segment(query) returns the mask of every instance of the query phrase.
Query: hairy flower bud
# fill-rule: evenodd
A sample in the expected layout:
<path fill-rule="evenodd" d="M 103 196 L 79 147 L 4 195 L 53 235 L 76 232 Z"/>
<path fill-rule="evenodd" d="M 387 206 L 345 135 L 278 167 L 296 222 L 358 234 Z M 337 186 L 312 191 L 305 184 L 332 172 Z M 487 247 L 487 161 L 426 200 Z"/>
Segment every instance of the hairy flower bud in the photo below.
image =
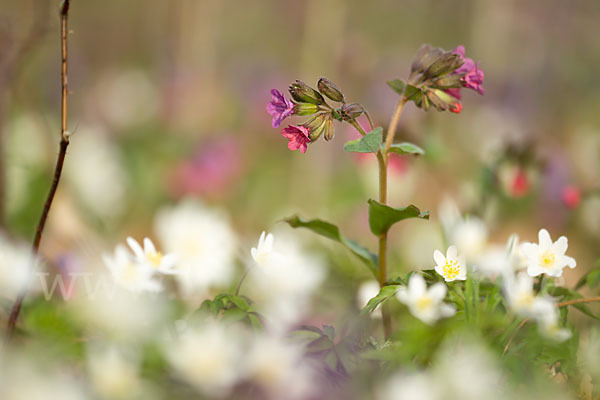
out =
<path fill-rule="evenodd" d="M 434 86 L 437 88 L 446 89 L 455 88 L 459 88 L 463 86 L 463 75 L 447 75 L 433 81 Z"/>
<path fill-rule="evenodd" d="M 364 108 L 359 104 L 357 103 L 350 103 L 352 104 L 345 105 L 341 107 L 341 112 L 343 120 L 348 121 L 349 121 L 353 120 L 357 118 L 364 112 Z"/>
<path fill-rule="evenodd" d="M 432 46 L 428 44 L 425 44 L 418 50 L 414 60 L 411 66 L 411 75 L 415 73 L 420 73 L 424 71 L 436 60 L 445 52 L 439 48 L 432 48 Z"/>
<path fill-rule="evenodd" d="M 315 104 L 307 103 L 298 103 L 294 105 L 293 110 L 294 115 L 301 116 L 305 116 L 312 115 L 319 111 L 319 107 Z"/>
<path fill-rule="evenodd" d="M 461 66 L 464 62 L 463 58 L 458 54 L 447 52 L 442 55 L 427 68 L 423 74 L 426 79 L 438 77 L 454 71 Z"/>
<path fill-rule="evenodd" d="M 319 79 L 318 84 L 317 84 L 319 92 L 327 97 L 332 100 L 338 102 L 344 102 L 344 97 L 340 90 L 331 81 L 323 77 Z"/>
<path fill-rule="evenodd" d="M 435 89 L 431 89 L 426 91 L 426 97 L 437 110 L 444 111 L 453 108 L 456 101 L 448 94 L 441 90 Z"/>
<path fill-rule="evenodd" d="M 326 141 L 330 141 L 334 136 L 334 132 L 333 119 L 331 118 L 327 118 L 324 128 L 324 138 Z"/>
<path fill-rule="evenodd" d="M 322 112 L 317 114 L 302 125 L 309 130 L 309 137 L 311 141 L 316 141 L 323 133 L 325 129 L 328 119 L 332 119 L 329 113 Z"/>
<path fill-rule="evenodd" d="M 289 92 L 293 99 L 301 103 L 309 103 L 318 105 L 325 104 L 325 101 L 322 95 L 317 91 L 301 81 L 297 80 L 297 81 L 291 84 L 289 88 Z"/>

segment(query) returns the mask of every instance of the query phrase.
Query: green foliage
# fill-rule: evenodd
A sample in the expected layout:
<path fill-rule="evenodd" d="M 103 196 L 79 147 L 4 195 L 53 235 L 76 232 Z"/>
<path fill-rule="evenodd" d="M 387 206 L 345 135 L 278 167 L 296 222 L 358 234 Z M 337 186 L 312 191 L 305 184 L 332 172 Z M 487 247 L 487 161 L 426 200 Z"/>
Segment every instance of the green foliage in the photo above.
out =
<path fill-rule="evenodd" d="M 590 288 L 594 288 L 600 284 L 600 268 L 596 268 L 589 271 L 583 276 L 580 278 L 575 287 L 575 289 L 579 289 L 585 285 L 586 285 Z"/>
<path fill-rule="evenodd" d="M 406 142 L 396 143 L 392 144 L 388 150 L 388 152 L 391 152 L 402 155 L 406 154 L 421 155 L 425 154 L 424 150 L 420 147 L 412 143 Z"/>
<path fill-rule="evenodd" d="M 341 234 L 338 227 L 330 223 L 320 219 L 306 220 L 296 215 L 283 220 L 294 228 L 302 227 L 310 230 L 320 235 L 335 241 L 343 245 L 365 263 L 374 274 L 376 274 L 378 262 L 377 256 L 364 247 L 347 238 Z"/>
<path fill-rule="evenodd" d="M 394 79 L 387 82 L 386 82 L 389 87 L 394 90 L 397 94 L 402 95 L 403 95 L 405 86 L 405 82 L 402 80 L 398 79 Z"/>
<path fill-rule="evenodd" d="M 369 225 L 372 233 L 376 235 L 380 235 L 385 233 L 396 223 L 402 220 L 410 218 L 414 218 L 429 219 L 429 212 L 427 211 L 421 212 L 420 209 L 413 205 L 402 208 L 394 208 L 380 203 L 372 199 L 368 200 L 369 208 Z"/>
<path fill-rule="evenodd" d="M 383 130 L 381 127 L 377 127 L 359 139 L 347 142 L 344 146 L 344 150 L 348 152 L 369 153 L 377 153 L 377 152 L 382 141 L 383 134 Z"/>
<path fill-rule="evenodd" d="M 366 314 L 371 312 L 381 304 L 394 296 L 400 285 L 389 285 L 381 288 L 379 292 L 376 296 L 369 300 L 366 306 L 361 310 L 361 314 Z"/>
<path fill-rule="evenodd" d="M 215 318 L 221 318 L 229 322 L 242 322 L 250 326 L 254 329 L 259 331 L 263 329 L 262 318 L 248 298 L 232 294 L 224 293 L 218 295 L 212 300 L 205 300 L 200 307 L 195 313 L 195 317 L 204 318 L 207 316 L 211 316 Z"/>

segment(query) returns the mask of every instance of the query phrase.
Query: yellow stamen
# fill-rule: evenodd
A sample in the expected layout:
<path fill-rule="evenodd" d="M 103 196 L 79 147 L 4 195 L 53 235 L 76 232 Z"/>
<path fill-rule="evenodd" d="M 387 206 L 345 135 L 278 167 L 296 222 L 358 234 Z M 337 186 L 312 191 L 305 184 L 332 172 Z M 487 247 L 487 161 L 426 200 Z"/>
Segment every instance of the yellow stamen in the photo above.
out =
<path fill-rule="evenodd" d="M 555 253 L 549 250 L 548 250 L 541 254 L 540 261 L 541 265 L 546 268 L 550 268 L 554 265 L 556 258 Z"/>
<path fill-rule="evenodd" d="M 147 258 L 150 262 L 154 268 L 158 268 L 161 264 L 163 256 L 162 255 L 160 252 L 156 252 L 154 253 L 150 253 L 146 255 Z"/>
<path fill-rule="evenodd" d="M 416 307 L 420 312 L 424 311 L 428 308 L 429 308 L 433 301 L 431 297 L 427 296 L 424 296 L 417 299 L 416 303 Z"/>
<path fill-rule="evenodd" d="M 446 263 L 443 268 L 443 272 L 445 277 L 449 279 L 455 279 L 458 275 L 460 271 L 460 267 L 457 260 L 452 260 L 446 259 Z"/>

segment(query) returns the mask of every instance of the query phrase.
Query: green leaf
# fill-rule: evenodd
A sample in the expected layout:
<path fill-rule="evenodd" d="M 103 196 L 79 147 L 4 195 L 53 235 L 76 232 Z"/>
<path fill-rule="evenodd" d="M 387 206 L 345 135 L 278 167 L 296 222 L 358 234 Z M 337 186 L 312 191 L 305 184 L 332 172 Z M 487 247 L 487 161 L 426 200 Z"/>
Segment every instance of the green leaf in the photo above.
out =
<path fill-rule="evenodd" d="M 586 274 L 582 277 L 580 279 L 577 283 L 574 289 L 578 289 L 587 284 L 589 288 L 593 288 L 597 286 L 600 282 L 600 269 L 593 269 Z"/>
<path fill-rule="evenodd" d="M 367 134 L 359 139 L 347 142 L 344 146 L 344 150 L 348 152 L 369 153 L 375 153 L 377 152 L 382 141 L 383 134 L 383 130 L 381 127 L 377 127 Z"/>
<path fill-rule="evenodd" d="M 295 214 L 294 216 L 284 219 L 284 222 L 288 223 L 291 227 L 296 228 L 301 227 L 306 228 L 320 235 L 328 238 L 342 244 L 365 263 L 375 275 L 377 272 L 378 260 L 377 256 L 369 251 L 368 249 L 345 237 L 341 234 L 338 227 L 328 222 L 319 219 L 305 220 Z"/>
<path fill-rule="evenodd" d="M 415 102 L 419 102 L 422 97 L 422 90 L 417 87 L 410 85 L 406 85 L 405 92 L 404 92 L 407 99 Z"/>
<path fill-rule="evenodd" d="M 361 310 L 361 314 L 366 314 L 371 312 L 381 304 L 393 296 L 396 292 L 400 285 L 390 285 L 388 286 L 384 286 L 379 292 L 376 296 L 369 300 L 366 306 Z"/>
<path fill-rule="evenodd" d="M 424 155 L 425 154 L 424 150 L 420 147 L 412 143 L 406 142 L 398 143 L 392 144 L 388 150 L 388 152 L 391 152 L 403 155 L 404 154 Z"/>
<path fill-rule="evenodd" d="M 399 79 L 395 79 L 387 82 L 387 85 L 394 90 L 397 94 L 402 95 L 403 95 L 404 92 L 405 82 Z"/>
<path fill-rule="evenodd" d="M 369 225 L 372 232 L 376 235 L 380 235 L 387 232 L 391 227 L 394 224 L 402 220 L 410 218 L 416 218 L 429 219 L 429 212 L 427 211 L 421 212 L 416 206 L 412 205 L 402 208 L 393 208 L 371 199 L 368 201 L 369 205 Z"/>

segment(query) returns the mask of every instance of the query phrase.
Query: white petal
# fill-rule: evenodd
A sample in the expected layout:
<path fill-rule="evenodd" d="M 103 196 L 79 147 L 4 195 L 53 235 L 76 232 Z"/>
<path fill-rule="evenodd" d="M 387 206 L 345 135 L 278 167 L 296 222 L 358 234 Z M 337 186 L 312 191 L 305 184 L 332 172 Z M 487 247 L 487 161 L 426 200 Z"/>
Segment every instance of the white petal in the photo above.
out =
<path fill-rule="evenodd" d="M 396 293 L 396 296 L 399 301 L 405 304 L 409 304 L 410 302 L 410 297 L 409 297 L 407 289 L 403 287 L 400 287 Z"/>
<path fill-rule="evenodd" d="M 426 283 L 424 279 L 421 275 L 417 273 L 412 275 L 409 280 L 408 285 L 408 289 L 411 297 L 419 297 L 423 295 L 426 291 Z"/>
<path fill-rule="evenodd" d="M 273 234 L 269 233 L 266 237 L 264 245 L 265 249 L 265 251 L 272 251 L 273 247 L 274 238 Z"/>
<path fill-rule="evenodd" d="M 539 252 L 539 247 L 538 245 L 533 243 L 526 242 L 521 244 L 520 248 L 522 253 L 528 258 L 535 259 L 537 256 Z"/>
<path fill-rule="evenodd" d="M 440 276 L 445 277 L 445 275 L 444 275 L 442 266 L 439 266 L 439 265 L 434 268 L 435 272 L 439 274 Z"/>
<path fill-rule="evenodd" d="M 440 306 L 440 315 L 444 317 L 449 317 L 453 316 L 456 312 L 456 310 L 454 306 L 450 304 L 444 303 L 443 302 Z"/>
<path fill-rule="evenodd" d="M 446 295 L 447 291 L 447 289 L 446 285 L 441 282 L 438 282 L 430 287 L 428 291 L 429 296 L 436 301 L 440 301 L 443 300 Z"/>
<path fill-rule="evenodd" d="M 144 248 L 144 252 L 147 254 L 156 254 L 156 249 L 152 241 L 148 238 L 144 238 L 143 242 Z"/>
<path fill-rule="evenodd" d="M 257 253 L 257 248 L 253 248 L 255 247 L 251 248 L 251 254 L 252 258 L 256 261 Z"/>
<path fill-rule="evenodd" d="M 136 256 L 137 257 L 141 259 L 145 258 L 145 255 L 143 250 L 139 243 L 133 238 L 131 237 L 127 237 L 126 241 Z"/>
<path fill-rule="evenodd" d="M 434 253 L 433 258 L 434 256 L 434 260 L 438 266 L 442 266 L 445 265 L 446 261 L 446 259 L 442 253 L 438 250 L 435 250 Z"/>
<path fill-rule="evenodd" d="M 549 232 L 545 229 L 540 229 L 538 236 L 540 248 L 544 250 L 549 248 L 552 244 L 552 241 Z"/>
<path fill-rule="evenodd" d="M 558 255 L 564 255 L 568 247 L 568 241 L 567 237 L 563 236 L 561 236 L 553 245 L 554 252 Z"/>
<path fill-rule="evenodd" d="M 527 268 L 527 272 L 529 276 L 534 277 L 544 273 L 544 269 L 539 266 L 540 265 L 534 264 L 529 264 Z"/>
<path fill-rule="evenodd" d="M 458 251 L 455 245 L 452 245 L 447 249 L 446 258 L 451 259 L 456 259 L 458 254 Z"/>
<path fill-rule="evenodd" d="M 175 266 L 178 260 L 177 256 L 174 254 L 169 253 L 164 256 L 163 256 L 161 263 L 161 269 L 170 269 Z"/>
<path fill-rule="evenodd" d="M 570 268 L 575 268 L 576 266 L 576 260 L 573 258 L 568 256 L 564 256 L 563 258 L 563 262 Z"/>

